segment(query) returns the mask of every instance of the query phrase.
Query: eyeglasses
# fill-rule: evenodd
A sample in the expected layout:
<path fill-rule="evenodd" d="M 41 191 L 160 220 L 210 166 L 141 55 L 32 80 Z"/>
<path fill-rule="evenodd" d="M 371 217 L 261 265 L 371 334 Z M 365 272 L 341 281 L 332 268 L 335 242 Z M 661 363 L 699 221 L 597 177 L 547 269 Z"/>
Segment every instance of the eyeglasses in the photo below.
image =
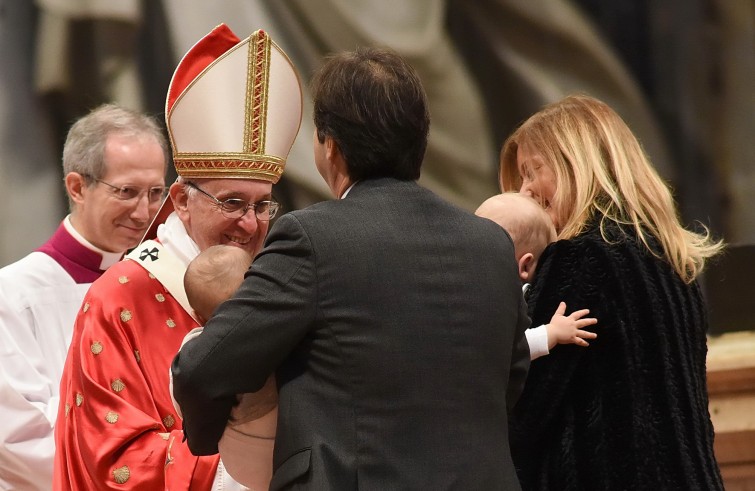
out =
<path fill-rule="evenodd" d="M 198 187 L 194 182 L 187 182 L 186 185 L 192 188 L 214 201 L 224 216 L 230 219 L 238 219 L 242 217 L 252 208 L 255 212 L 255 216 L 261 221 L 268 221 L 275 217 L 280 205 L 276 200 L 263 200 L 253 203 L 237 198 L 229 198 L 222 201 Z"/>
<path fill-rule="evenodd" d="M 109 187 L 113 190 L 113 194 L 119 199 L 125 201 L 129 201 L 139 199 L 146 193 L 149 203 L 155 204 L 163 200 L 167 188 L 164 186 L 156 186 L 145 189 L 134 186 L 128 185 L 117 186 L 91 176 L 85 176 L 97 182 L 105 185 Z"/>

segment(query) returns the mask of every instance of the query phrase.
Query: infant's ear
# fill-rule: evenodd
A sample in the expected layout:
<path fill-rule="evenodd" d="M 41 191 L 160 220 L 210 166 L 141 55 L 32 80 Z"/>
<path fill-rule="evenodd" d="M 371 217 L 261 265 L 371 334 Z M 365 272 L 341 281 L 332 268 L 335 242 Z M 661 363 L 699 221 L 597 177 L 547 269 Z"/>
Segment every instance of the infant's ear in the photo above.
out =
<path fill-rule="evenodd" d="M 534 255 L 531 253 L 525 253 L 519 258 L 518 263 L 519 275 L 522 282 L 526 282 L 530 281 L 534 272 L 534 267 L 536 263 Z"/>

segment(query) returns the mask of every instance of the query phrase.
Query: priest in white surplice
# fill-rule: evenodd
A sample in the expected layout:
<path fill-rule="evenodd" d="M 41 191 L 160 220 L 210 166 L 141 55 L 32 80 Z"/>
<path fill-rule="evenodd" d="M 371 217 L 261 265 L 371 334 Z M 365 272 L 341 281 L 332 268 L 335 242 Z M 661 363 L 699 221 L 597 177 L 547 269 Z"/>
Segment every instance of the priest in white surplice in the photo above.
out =
<path fill-rule="evenodd" d="M 125 251 L 138 243 L 157 211 L 164 196 L 167 164 L 167 145 L 159 125 L 153 118 L 112 105 L 105 105 L 94 110 L 71 127 L 65 144 L 63 156 L 64 181 L 70 204 L 70 212 L 47 242 L 24 258 L 0 269 L 0 489 L 51 490 L 54 449 L 54 426 L 58 408 L 60 380 L 77 313 L 87 289 L 107 268 L 120 260 Z M 23 213 L 23 203 L 18 203 L 18 213 Z"/>

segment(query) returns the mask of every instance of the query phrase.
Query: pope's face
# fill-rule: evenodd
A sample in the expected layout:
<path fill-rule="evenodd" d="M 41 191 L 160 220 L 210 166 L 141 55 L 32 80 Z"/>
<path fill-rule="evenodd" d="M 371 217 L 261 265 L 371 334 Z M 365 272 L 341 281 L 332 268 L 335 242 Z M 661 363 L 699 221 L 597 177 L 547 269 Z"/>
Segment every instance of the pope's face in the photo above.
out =
<path fill-rule="evenodd" d="M 82 186 L 80 198 L 76 201 L 72 220 L 77 231 L 94 245 L 103 250 L 111 252 L 122 252 L 137 245 L 160 206 L 161 199 L 150 201 L 149 190 L 165 186 L 164 178 L 166 165 L 163 150 L 156 140 L 151 137 L 134 138 L 113 134 L 107 138 L 104 155 L 105 169 L 99 181 L 94 181 Z M 118 191 L 104 183 L 120 188 L 126 186 L 139 192 L 137 197 L 125 200 L 120 198 Z"/>
<path fill-rule="evenodd" d="M 254 257 L 261 249 L 269 228 L 269 221 L 259 220 L 251 207 L 241 218 L 229 218 L 224 215 L 217 204 L 210 198 L 195 190 L 188 192 L 186 184 L 174 183 L 170 192 L 177 213 L 191 237 L 202 251 L 214 245 L 223 244 L 242 248 Z M 250 203 L 271 199 L 272 184 L 266 181 L 246 179 L 195 179 L 191 181 L 204 191 L 221 201 L 233 198 L 243 200 Z"/>

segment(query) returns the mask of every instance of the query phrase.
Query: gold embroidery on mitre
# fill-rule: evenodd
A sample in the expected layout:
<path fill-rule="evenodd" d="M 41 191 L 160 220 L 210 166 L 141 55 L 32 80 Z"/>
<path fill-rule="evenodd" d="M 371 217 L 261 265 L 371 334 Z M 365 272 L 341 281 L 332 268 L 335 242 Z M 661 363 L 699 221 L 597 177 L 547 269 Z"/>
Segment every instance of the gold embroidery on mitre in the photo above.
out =
<path fill-rule="evenodd" d="M 120 484 L 124 484 L 129 480 L 130 476 L 130 471 L 128 466 L 124 466 L 117 468 L 113 470 L 113 477 L 116 483 Z"/>
<path fill-rule="evenodd" d="M 170 318 L 166 320 L 166 325 L 170 328 L 174 328 L 176 325 L 174 321 Z"/>
<path fill-rule="evenodd" d="M 175 422 L 175 418 L 171 415 L 170 414 L 165 417 L 161 420 L 166 428 L 170 428 L 174 426 Z"/>
<path fill-rule="evenodd" d="M 75 397 L 75 403 L 77 407 L 80 407 L 83 403 L 84 398 L 82 394 L 81 393 L 77 393 Z"/>
<path fill-rule="evenodd" d="M 246 104 L 246 118 L 244 132 L 244 153 L 261 154 L 265 152 L 265 142 L 267 114 L 271 41 L 264 31 L 256 31 L 249 41 Z"/>
<path fill-rule="evenodd" d="M 82 310 L 85 314 L 89 309 L 90 305 L 87 301 L 83 306 Z"/>
<path fill-rule="evenodd" d="M 136 358 L 137 363 L 139 363 L 141 361 L 140 354 L 138 350 L 134 350 L 135 360 Z"/>
<path fill-rule="evenodd" d="M 98 341 L 94 341 L 96 342 L 93 342 L 90 348 L 91 352 L 95 355 L 99 355 L 103 350 L 103 345 Z"/>
<path fill-rule="evenodd" d="M 161 303 L 165 301 L 165 298 L 163 294 L 159 293 L 158 292 L 155 296 L 156 300 Z"/>
<path fill-rule="evenodd" d="M 178 174 L 186 178 L 209 178 L 226 176 L 251 178 L 270 181 L 275 185 L 284 171 L 285 159 L 274 155 L 250 154 L 232 152 L 218 153 L 209 152 L 205 153 L 179 153 L 174 156 L 174 165 Z"/>
<path fill-rule="evenodd" d="M 132 319 L 132 315 L 130 311 L 125 309 L 120 313 L 120 317 L 123 322 L 127 322 L 131 320 Z"/>
<path fill-rule="evenodd" d="M 111 385 L 112 390 L 118 393 L 125 389 L 126 388 L 125 384 L 120 378 L 114 380 L 111 384 Z"/>
<path fill-rule="evenodd" d="M 124 284 L 128 283 L 129 280 L 127 276 L 120 276 L 118 279 L 118 280 L 120 284 Z"/>
<path fill-rule="evenodd" d="M 71 407 L 69 403 L 66 403 L 65 406 L 65 416 L 67 417 L 70 411 Z"/>
<path fill-rule="evenodd" d="M 119 415 L 113 411 L 108 411 L 105 417 L 106 421 L 111 424 L 115 424 L 118 420 L 119 419 Z"/>

